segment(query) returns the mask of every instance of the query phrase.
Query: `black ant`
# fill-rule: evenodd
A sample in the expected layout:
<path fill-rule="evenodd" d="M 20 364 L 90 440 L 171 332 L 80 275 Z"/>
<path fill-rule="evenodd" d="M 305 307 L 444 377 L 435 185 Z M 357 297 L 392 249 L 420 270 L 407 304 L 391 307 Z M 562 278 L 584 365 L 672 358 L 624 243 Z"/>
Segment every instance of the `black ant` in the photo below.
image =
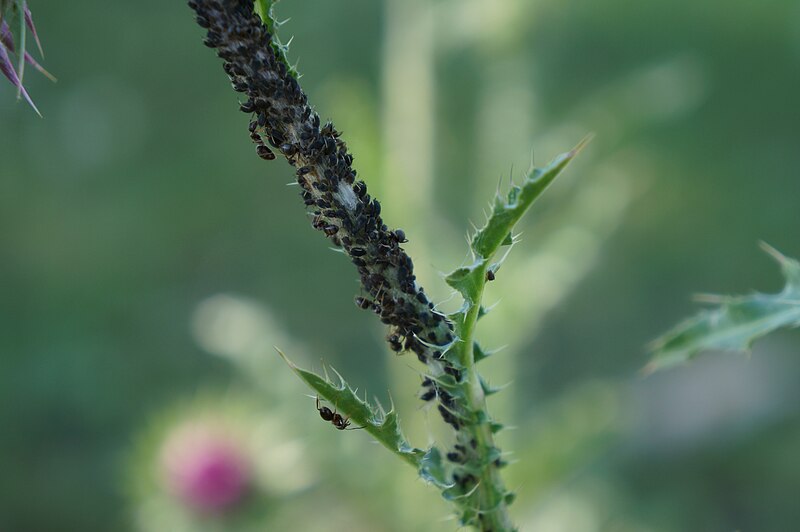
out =
<path fill-rule="evenodd" d="M 335 411 L 331 411 L 327 406 L 320 406 L 320 401 L 318 395 L 316 398 L 316 407 L 319 412 L 322 419 L 326 421 L 330 421 L 338 430 L 353 430 L 362 429 L 365 427 L 358 427 L 348 428 L 350 425 L 349 417 L 343 417 Z"/>

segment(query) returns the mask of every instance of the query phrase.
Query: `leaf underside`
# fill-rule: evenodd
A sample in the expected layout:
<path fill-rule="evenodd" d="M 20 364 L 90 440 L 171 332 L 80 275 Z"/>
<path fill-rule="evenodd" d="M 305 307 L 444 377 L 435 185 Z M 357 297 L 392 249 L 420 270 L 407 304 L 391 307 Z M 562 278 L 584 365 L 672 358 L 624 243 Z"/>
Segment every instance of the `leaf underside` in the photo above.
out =
<path fill-rule="evenodd" d="M 720 303 L 717 307 L 704 311 L 680 324 L 653 343 L 651 347 L 653 358 L 644 371 L 648 373 L 685 362 L 707 350 L 748 351 L 754 340 L 778 329 L 800 326 L 800 263 L 784 256 L 769 246 L 764 245 L 765 250 L 776 259 L 780 265 L 786 280 L 785 288 L 777 294 L 756 293 L 746 296 L 721 296 L 713 298 Z"/>

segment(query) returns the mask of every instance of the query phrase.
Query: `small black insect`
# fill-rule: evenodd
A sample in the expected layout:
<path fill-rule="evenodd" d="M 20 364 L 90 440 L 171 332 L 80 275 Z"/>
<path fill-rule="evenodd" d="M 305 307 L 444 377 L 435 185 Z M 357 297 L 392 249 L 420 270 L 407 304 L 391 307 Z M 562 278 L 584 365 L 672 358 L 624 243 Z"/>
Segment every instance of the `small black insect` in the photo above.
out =
<path fill-rule="evenodd" d="M 399 335 L 395 334 L 389 336 L 388 341 L 391 349 L 395 352 L 402 352 L 403 348 Z"/>
<path fill-rule="evenodd" d="M 348 428 L 350 425 L 349 417 L 343 417 L 335 411 L 331 411 L 327 406 L 320 406 L 320 401 L 317 395 L 316 402 L 316 407 L 319 412 L 321 418 L 326 421 L 330 421 L 338 430 L 353 430 L 362 429 L 365 427 L 356 427 Z"/>
<path fill-rule="evenodd" d="M 435 389 L 430 389 L 421 395 L 420 398 L 423 401 L 429 401 L 433 399 L 437 396 L 437 393 Z"/>
<path fill-rule="evenodd" d="M 267 146 L 263 145 L 257 145 L 256 149 L 258 156 L 265 160 L 275 160 L 275 155 Z"/>
<path fill-rule="evenodd" d="M 486 280 L 488 281 L 492 281 L 496 279 L 495 274 L 493 270 L 487 270 L 486 275 Z"/>
<path fill-rule="evenodd" d="M 241 111 L 247 113 L 251 113 L 255 111 L 255 105 L 253 101 L 251 100 L 247 100 L 247 101 L 241 104 L 240 107 Z"/>

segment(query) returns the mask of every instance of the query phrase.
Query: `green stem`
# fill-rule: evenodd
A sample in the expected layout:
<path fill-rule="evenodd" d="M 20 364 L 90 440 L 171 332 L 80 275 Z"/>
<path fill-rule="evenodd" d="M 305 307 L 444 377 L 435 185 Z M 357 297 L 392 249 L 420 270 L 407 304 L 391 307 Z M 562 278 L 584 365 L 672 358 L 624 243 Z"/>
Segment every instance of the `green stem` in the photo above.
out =
<path fill-rule="evenodd" d="M 462 331 L 461 363 L 464 368 L 462 387 L 469 409 L 476 417 L 474 422 L 465 426 L 464 431 L 468 433 L 467 444 L 471 446 L 470 440 L 475 442 L 475 451 L 478 457 L 478 482 L 474 496 L 477 503 L 478 521 L 482 530 L 491 530 L 497 532 L 505 532 L 514 530 L 508 511 L 508 506 L 504 498 L 506 490 L 494 457 L 497 452 L 492 431 L 482 382 L 475 363 L 474 348 L 474 333 L 479 315 L 482 296 L 485 285 L 485 280 L 480 286 L 475 298 L 465 316 Z M 491 257 L 482 259 L 475 273 L 484 279 Z"/>
<path fill-rule="evenodd" d="M 508 513 L 508 505 L 514 495 L 506 491 L 499 470 L 503 465 L 499 450 L 494 443 L 494 434 L 500 426 L 491 420 L 486 403 L 486 396 L 489 390 L 476 369 L 475 328 L 481 313 L 481 303 L 489 269 L 496 267 L 491 261 L 500 247 L 513 244 L 512 230 L 519 219 L 584 145 L 585 141 L 571 151 L 558 157 L 546 167 L 532 170 L 520 186 L 512 186 L 506 197 L 497 195 L 492 213 L 485 226 L 476 233 L 470 241 L 475 260 L 471 265 L 459 268 L 446 277 L 447 283 L 461 293 L 465 302 L 464 307 L 450 318 L 455 322 L 459 340 L 453 354 L 461 373 L 458 378 L 459 396 L 464 405 L 463 420 L 458 432 L 458 443 L 451 459 L 458 461 L 459 455 L 465 455 L 463 463 L 453 474 L 457 489 L 452 490 L 462 510 L 462 523 L 476 526 L 485 531 L 509 531 L 514 529 Z M 464 494 L 463 490 L 468 483 L 460 481 L 471 476 L 476 482 L 473 489 Z"/>

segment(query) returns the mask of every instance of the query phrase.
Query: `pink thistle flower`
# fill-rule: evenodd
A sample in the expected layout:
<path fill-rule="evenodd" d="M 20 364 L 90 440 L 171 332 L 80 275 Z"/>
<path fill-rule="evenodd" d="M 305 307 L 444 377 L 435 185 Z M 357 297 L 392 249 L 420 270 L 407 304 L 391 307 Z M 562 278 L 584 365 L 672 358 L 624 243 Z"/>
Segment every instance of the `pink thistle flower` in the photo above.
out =
<path fill-rule="evenodd" d="M 179 427 L 168 436 L 161 453 L 161 464 L 167 489 L 185 505 L 202 514 L 226 512 L 236 506 L 246 495 L 250 487 L 251 479 L 249 462 L 241 445 L 236 442 L 220 427 L 202 422 L 193 422 Z"/>

